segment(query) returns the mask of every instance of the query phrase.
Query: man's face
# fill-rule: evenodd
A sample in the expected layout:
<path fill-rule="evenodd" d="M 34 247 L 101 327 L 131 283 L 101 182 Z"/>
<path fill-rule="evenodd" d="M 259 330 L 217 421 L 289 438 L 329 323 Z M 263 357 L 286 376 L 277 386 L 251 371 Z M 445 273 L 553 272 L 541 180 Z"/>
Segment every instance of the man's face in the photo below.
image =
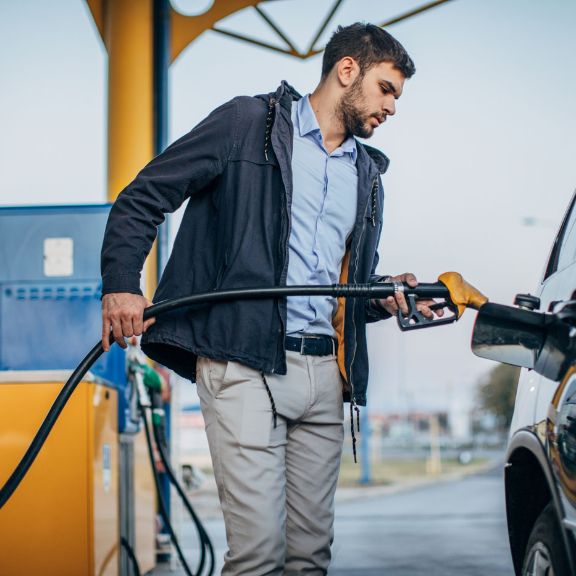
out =
<path fill-rule="evenodd" d="M 338 111 L 347 133 L 363 138 L 370 138 L 376 128 L 385 121 L 386 117 L 395 113 L 395 100 L 401 96 L 405 78 L 402 73 L 389 62 L 382 62 L 371 67 L 363 77 L 358 76 L 347 89 L 340 101 Z"/>

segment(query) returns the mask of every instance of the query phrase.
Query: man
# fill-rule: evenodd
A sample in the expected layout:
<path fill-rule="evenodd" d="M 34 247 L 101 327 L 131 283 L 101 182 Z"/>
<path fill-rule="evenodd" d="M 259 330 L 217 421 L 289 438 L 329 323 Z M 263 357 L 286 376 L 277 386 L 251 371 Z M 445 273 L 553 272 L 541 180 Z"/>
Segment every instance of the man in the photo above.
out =
<path fill-rule="evenodd" d="M 383 280 L 375 272 L 382 221 L 383 191 L 379 176 L 389 166 L 387 157 L 355 140 L 354 136 L 366 138 L 395 111 L 395 100 L 401 96 L 404 83 L 415 71 L 411 58 L 393 37 L 374 25 L 357 23 L 337 30 L 325 50 L 320 84 L 304 99 L 285 82 L 273 93 L 252 97 L 238 97 L 223 105 L 149 164 L 120 195 L 110 214 L 102 253 L 103 297 L 103 344 L 107 351 L 110 332 L 122 347 L 125 337 L 143 334 L 142 347 L 149 356 L 197 383 L 229 544 L 223 575 L 326 574 L 330 559 L 334 498 L 343 438 L 343 399 L 365 406 L 368 369 L 365 324 L 408 309 L 402 295 L 382 301 L 344 300 L 338 303 L 327 297 L 296 297 L 285 300 L 238 301 L 171 313 L 142 323 L 143 310 L 150 304 L 140 293 L 140 270 L 164 215 L 189 200 L 171 255 L 154 298 L 158 301 L 218 289 L 306 284 L 363 283 Z M 393 277 L 417 285 L 412 273 Z M 429 300 L 419 304 L 423 313 L 430 318 Z"/>

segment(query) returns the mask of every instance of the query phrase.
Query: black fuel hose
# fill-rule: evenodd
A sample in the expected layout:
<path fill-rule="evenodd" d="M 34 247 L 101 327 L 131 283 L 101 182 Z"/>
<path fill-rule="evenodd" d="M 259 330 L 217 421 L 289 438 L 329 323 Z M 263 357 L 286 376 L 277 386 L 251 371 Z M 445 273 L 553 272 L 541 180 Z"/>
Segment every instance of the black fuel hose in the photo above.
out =
<path fill-rule="evenodd" d="M 170 538 L 176 550 L 182 564 L 184 570 L 187 576 L 200 576 L 193 572 L 188 564 L 174 530 L 170 521 L 168 511 L 162 493 L 158 472 L 156 469 L 152 443 L 152 439 L 145 408 L 139 403 L 139 408 L 141 413 L 145 434 L 149 458 L 151 465 L 157 496 L 158 507 L 162 518 L 170 536 Z"/>
<path fill-rule="evenodd" d="M 131 563 L 133 568 L 134 576 L 141 576 L 141 571 L 137 559 L 133 550 L 126 538 L 122 537 L 121 536 L 120 541 L 121 545 L 125 550 Z"/>
<path fill-rule="evenodd" d="M 207 574 L 212 575 L 214 571 L 214 567 L 215 555 L 212 543 L 200 519 L 197 515 L 182 487 L 178 481 L 171 465 L 167 449 L 167 445 L 164 428 L 153 423 L 153 434 L 162 463 L 170 481 L 176 490 L 190 515 L 197 529 L 201 547 L 201 551 L 199 563 L 196 574 L 201 575 L 205 564 L 206 552 L 208 550 L 209 560 L 209 564 Z"/>
<path fill-rule="evenodd" d="M 263 288 L 248 288 L 208 292 L 161 302 L 145 309 L 143 316 L 144 320 L 172 311 L 197 304 L 215 303 L 234 300 L 265 299 L 293 296 L 325 296 L 355 298 L 377 298 L 382 299 L 394 295 L 396 285 L 389 283 L 378 283 L 374 284 L 344 284 L 309 286 L 298 286 Z M 79 364 L 61 390 L 24 455 L 0 491 L 0 509 L 4 506 L 19 485 L 37 456 L 55 423 L 76 387 L 94 363 L 104 352 L 100 340 Z M 404 283 L 403 290 L 405 294 L 414 294 L 421 298 L 449 298 L 449 290 L 442 282 L 428 284 L 423 283 L 413 288 Z M 111 334 L 110 343 L 114 342 Z"/>

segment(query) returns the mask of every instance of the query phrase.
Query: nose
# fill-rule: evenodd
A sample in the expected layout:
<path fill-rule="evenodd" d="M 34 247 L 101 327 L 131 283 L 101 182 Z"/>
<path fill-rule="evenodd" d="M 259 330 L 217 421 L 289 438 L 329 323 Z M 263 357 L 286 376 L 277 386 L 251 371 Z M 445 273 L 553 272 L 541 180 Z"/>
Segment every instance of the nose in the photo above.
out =
<path fill-rule="evenodd" d="M 394 97 L 389 97 L 391 98 L 387 98 L 384 104 L 384 113 L 389 116 L 395 115 L 396 109 L 395 101 Z"/>

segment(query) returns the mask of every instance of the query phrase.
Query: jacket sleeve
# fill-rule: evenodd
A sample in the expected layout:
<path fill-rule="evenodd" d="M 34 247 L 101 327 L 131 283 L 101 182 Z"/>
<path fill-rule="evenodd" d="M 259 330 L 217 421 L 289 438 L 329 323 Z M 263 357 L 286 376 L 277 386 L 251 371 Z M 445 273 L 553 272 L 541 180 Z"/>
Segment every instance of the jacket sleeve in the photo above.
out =
<path fill-rule="evenodd" d="M 393 316 L 372 299 L 366 299 L 366 322 L 368 323 L 390 318 Z M 379 259 L 378 251 L 375 255 L 370 278 L 369 283 L 385 282 L 390 277 L 386 275 L 377 275 L 375 272 Z"/>
<path fill-rule="evenodd" d="M 176 141 L 144 167 L 136 177 L 120 194 L 112 207 L 106 227 L 101 254 L 102 294 L 121 292 L 140 294 L 140 273 L 157 233 L 157 227 L 165 220 L 165 214 L 175 212 L 190 195 L 201 190 L 223 172 L 235 143 L 238 123 L 238 104 L 236 98 L 218 108 L 187 134 Z"/>

